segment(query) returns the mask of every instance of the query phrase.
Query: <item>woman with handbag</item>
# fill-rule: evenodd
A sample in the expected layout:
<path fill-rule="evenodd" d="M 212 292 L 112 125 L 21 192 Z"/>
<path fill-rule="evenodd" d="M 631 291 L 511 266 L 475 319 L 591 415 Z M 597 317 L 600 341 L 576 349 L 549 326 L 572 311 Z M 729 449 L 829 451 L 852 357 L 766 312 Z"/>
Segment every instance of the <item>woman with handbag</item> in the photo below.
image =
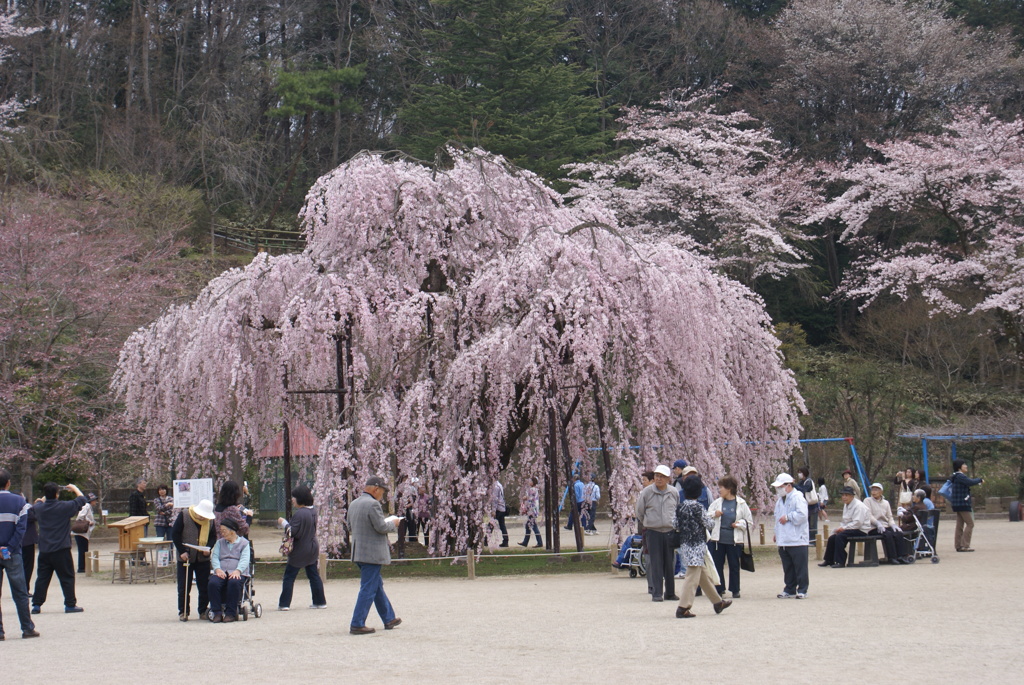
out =
<path fill-rule="evenodd" d="M 707 534 L 715 525 L 715 519 L 697 501 L 705 488 L 699 476 L 690 476 L 683 481 L 682 490 L 685 500 L 679 504 L 676 510 L 676 531 L 678 532 L 680 545 L 679 550 L 686 573 L 676 614 L 676 618 L 690 618 L 696 616 L 690 611 L 698 584 L 713 605 L 716 615 L 732 604 L 732 600 L 723 600 L 716 587 L 712 572 L 708 567 L 707 550 Z"/>
<path fill-rule="evenodd" d="M 733 599 L 740 598 L 740 558 L 747 535 L 753 526 L 752 513 L 746 501 L 737 495 L 738 483 L 734 477 L 727 475 L 718 481 L 720 497 L 712 502 L 707 513 L 716 520 L 708 542 L 708 546 L 720 580 L 716 588 L 719 594 L 724 596 L 725 586 L 724 565 L 727 559 L 729 567 L 728 589 Z"/>
<path fill-rule="evenodd" d="M 96 524 L 91 504 L 97 500 L 96 494 L 90 493 L 87 495 L 88 501 L 81 509 L 71 527 L 72 535 L 75 539 L 78 553 L 77 573 L 85 573 L 85 558 L 88 551 L 91 534 Z"/>
<path fill-rule="evenodd" d="M 319 547 L 316 539 L 317 517 L 312 493 L 306 485 L 298 485 L 292 491 L 294 510 L 291 520 L 279 519 L 279 523 L 284 527 L 292 542 L 287 554 L 288 560 L 284 573 L 278 608 L 282 611 L 289 611 L 292 598 L 294 582 L 300 569 L 304 569 L 310 585 L 312 600 L 311 609 L 323 609 L 327 607 L 323 582 L 318 569 Z"/>

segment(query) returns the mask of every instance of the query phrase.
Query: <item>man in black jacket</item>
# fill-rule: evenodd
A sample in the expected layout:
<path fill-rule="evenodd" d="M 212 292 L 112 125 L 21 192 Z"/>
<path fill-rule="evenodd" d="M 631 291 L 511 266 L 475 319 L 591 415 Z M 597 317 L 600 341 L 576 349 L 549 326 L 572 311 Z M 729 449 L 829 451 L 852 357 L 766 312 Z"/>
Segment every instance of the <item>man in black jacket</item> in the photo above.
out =
<path fill-rule="evenodd" d="M 45 499 L 34 505 L 39 529 L 37 578 L 32 598 L 32 614 L 38 614 L 46 600 L 51 577 L 56 573 L 64 596 L 65 613 L 79 613 L 85 609 L 78 606 L 75 594 L 75 568 L 71 550 L 71 537 L 70 532 L 71 520 L 88 501 L 79 488 L 72 484 L 65 486 L 66 490 L 73 492 L 76 496 L 75 500 L 63 501 L 58 500 L 60 488 L 56 483 L 47 482 L 43 489 Z"/>
<path fill-rule="evenodd" d="M 135 489 L 129 496 L 128 503 L 129 509 L 128 516 L 132 517 L 139 516 L 149 516 L 147 503 L 145 493 L 147 482 L 145 478 L 139 478 L 135 484 Z M 148 522 L 144 528 L 144 536 L 148 537 L 149 527 Z"/>

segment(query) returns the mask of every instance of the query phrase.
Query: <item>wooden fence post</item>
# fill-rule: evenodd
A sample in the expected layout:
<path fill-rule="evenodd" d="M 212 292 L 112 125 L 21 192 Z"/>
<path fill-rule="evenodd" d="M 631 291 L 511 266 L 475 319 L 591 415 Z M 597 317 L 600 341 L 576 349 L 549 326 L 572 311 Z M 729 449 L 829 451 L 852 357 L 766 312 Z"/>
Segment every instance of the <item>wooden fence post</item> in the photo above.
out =
<path fill-rule="evenodd" d="M 765 545 L 765 527 L 763 523 L 759 524 L 760 540 L 760 545 Z"/>
<path fill-rule="evenodd" d="M 467 548 L 467 558 L 468 580 L 475 580 L 476 576 L 475 569 L 475 551 L 471 548 Z"/>

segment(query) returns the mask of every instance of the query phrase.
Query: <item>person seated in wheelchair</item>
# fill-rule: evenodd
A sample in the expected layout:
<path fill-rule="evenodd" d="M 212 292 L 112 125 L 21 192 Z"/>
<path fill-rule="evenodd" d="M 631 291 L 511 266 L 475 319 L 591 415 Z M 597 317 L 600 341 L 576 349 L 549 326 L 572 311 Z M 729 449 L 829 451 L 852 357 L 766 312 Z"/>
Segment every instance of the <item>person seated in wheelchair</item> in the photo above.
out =
<path fill-rule="evenodd" d="M 922 489 L 916 489 L 912 496 L 911 510 L 916 514 L 923 511 L 929 511 L 935 509 L 935 506 L 927 496 L 926 492 Z"/>
<path fill-rule="evenodd" d="M 620 568 L 627 564 L 630 558 L 630 548 L 642 548 L 642 536 L 635 534 L 626 538 L 620 548 L 619 554 L 616 559 L 612 564 L 615 568 Z"/>
<path fill-rule="evenodd" d="M 211 560 L 212 573 L 208 585 L 211 619 L 215 623 L 236 621 L 244 584 L 250 575 L 250 542 L 238 533 L 239 526 L 234 520 L 224 519 L 220 526 L 220 538 L 212 549 Z"/>

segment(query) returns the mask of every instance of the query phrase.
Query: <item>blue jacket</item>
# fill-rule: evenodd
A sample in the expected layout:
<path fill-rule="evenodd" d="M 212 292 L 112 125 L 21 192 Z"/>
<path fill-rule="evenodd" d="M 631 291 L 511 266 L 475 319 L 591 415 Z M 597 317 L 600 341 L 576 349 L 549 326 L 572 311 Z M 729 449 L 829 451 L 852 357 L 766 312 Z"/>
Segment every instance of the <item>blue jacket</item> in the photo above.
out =
<path fill-rule="evenodd" d="M 949 500 L 952 507 L 953 511 L 973 511 L 970 488 L 981 483 L 982 478 L 971 478 L 959 471 L 954 473 L 951 479 L 952 483 L 952 494 Z"/>
<path fill-rule="evenodd" d="M 12 554 L 20 554 L 22 547 L 22 539 L 25 533 L 27 525 L 27 517 L 30 507 L 22 496 L 3 489 L 0 493 L 0 547 L 8 547 Z"/>

